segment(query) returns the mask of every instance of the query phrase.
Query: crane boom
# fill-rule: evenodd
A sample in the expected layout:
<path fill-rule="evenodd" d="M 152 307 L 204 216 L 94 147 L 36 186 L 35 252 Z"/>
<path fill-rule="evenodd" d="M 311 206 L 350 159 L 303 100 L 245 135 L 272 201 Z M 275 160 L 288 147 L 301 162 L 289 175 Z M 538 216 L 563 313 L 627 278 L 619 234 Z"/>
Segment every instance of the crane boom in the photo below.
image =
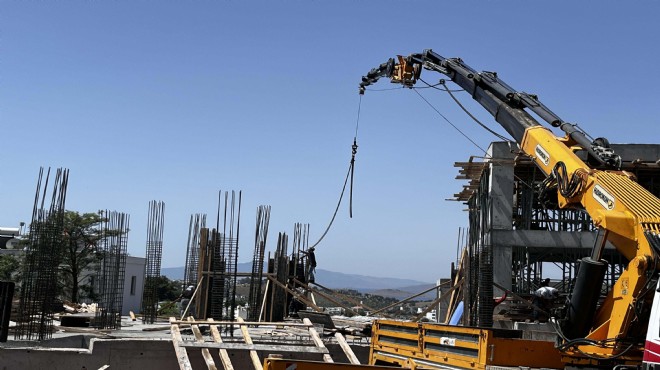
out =
<path fill-rule="evenodd" d="M 360 94 L 364 94 L 366 87 L 385 77 L 410 89 L 414 86 L 424 69 L 444 74 L 468 93 L 490 113 L 548 178 L 544 183 L 547 191 L 556 191 L 560 208 L 581 207 L 589 214 L 598 230 L 597 242 L 591 256 L 582 259 L 573 292 L 560 326 L 566 347 L 565 356 L 568 362 L 576 365 L 601 364 L 616 358 L 637 357 L 642 350 L 638 336 L 646 331 L 653 292 L 658 274 L 660 247 L 660 200 L 633 180 L 631 175 L 620 170 L 621 158 L 609 148 L 609 142 L 602 138 L 590 140 L 588 135 L 573 124 L 566 122 L 540 102 L 537 96 L 515 90 L 501 80 L 495 72 L 477 72 L 458 58 L 445 58 L 429 49 L 424 52 L 390 59 L 363 76 L 360 85 Z M 611 243 L 629 262 L 603 303 L 596 309 L 607 264 L 600 256 L 607 242 Z M 555 136 L 550 129 L 538 122 L 527 110 L 532 112 L 552 127 L 559 127 L 565 134 L 564 138 Z M 575 152 L 581 148 L 589 154 L 586 164 Z"/>
<path fill-rule="evenodd" d="M 470 94 L 474 100 L 480 103 L 511 136 L 516 142 L 520 143 L 526 129 L 535 126 L 540 126 L 539 122 L 522 108 L 527 108 L 554 127 L 559 127 L 577 144 L 587 151 L 592 158 L 598 161 L 601 165 L 617 169 L 620 165 L 620 158 L 609 148 L 605 139 L 590 141 L 585 133 L 580 130 L 574 125 L 563 120 L 543 104 L 536 95 L 517 91 L 498 78 L 497 72 L 477 72 L 458 58 L 445 58 L 429 49 L 419 54 L 412 54 L 406 58 L 398 56 L 398 65 L 393 58 L 373 69 L 363 78 L 360 84 L 360 94 L 364 93 L 366 87 L 385 76 L 391 78 L 393 82 L 402 84 L 411 88 L 417 81 L 423 68 L 441 73 L 447 76 L 454 82 Z"/>

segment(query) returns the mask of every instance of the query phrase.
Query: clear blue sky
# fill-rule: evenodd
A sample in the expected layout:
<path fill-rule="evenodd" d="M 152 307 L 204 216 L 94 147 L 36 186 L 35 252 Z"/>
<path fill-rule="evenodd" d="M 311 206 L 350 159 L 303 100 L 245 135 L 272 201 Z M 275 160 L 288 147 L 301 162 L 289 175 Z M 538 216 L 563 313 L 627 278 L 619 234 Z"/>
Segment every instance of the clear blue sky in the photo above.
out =
<path fill-rule="evenodd" d="M 70 168 L 67 208 L 84 212 L 107 209 L 130 213 L 129 253 L 144 257 L 148 201 L 159 200 L 166 202 L 163 267 L 183 266 L 190 214 L 203 212 L 213 224 L 218 190 L 243 190 L 239 261 L 252 259 L 256 208 L 262 204 L 272 206 L 268 251 L 274 251 L 278 231 L 292 234 L 294 222 L 311 224 L 311 243 L 321 235 L 334 211 L 350 158 L 359 101 L 357 88 L 361 75 L 397 54 L 409 54 L 430 48 L 447 57 L 460 57 L 477 70 L 494 70 L 514 88 L 536 94 L 565 121 L 577 122 L 593 136 L 605 136 L 615 143 L 656 143 L 660 142 L 659 3 L 652 1 L 262 1 L 0 1 L 0 122 L 2 129 L 0 192 L 0 226 L 17 226 L 20 221 L 29 222 L 39 166 Z M 319 269 L 430 281 L 447 276 L 450 263 L 456 256 L 457 229 L 468 224 L 463 204 L 444 201 L 461 189 L 453 163 L 482 153 L 448 125 L 411 90 L 369 91 L 362 99 L 354 193 L 354 218 L 343 205 L 333 228 L 318 249 Z M 494 138 L 471 122 L 445 94 L 423 89 L 424 96 L 484 148 Z M 485 122 L 494 122 L 463 93 L 462 100 Z M 384 80 L 373 89 L 383 90 L 392 87 Z M 433 82 L 442 76 L 427 73 L 422 77 Z"/>

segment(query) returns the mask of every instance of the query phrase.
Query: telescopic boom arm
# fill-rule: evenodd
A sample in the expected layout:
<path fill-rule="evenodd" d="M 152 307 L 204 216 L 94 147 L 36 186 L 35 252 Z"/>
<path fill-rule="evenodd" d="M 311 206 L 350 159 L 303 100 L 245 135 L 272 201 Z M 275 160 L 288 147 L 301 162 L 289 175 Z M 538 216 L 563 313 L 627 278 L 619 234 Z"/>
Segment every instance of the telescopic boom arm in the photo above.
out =
<path fill-rule="evenodd" d="M 527 128 L 541 125 L 522 108 L 528 108 L 546 122 L 554 127 L 558 127 L 566 133 L 568 138 L 588 152 L 591 158 L 595 159 L 599 164 L 608 168 L 620 168 L 620 157 L 608 148 L 609 144 L 606 139 L 600 138 L 590 142 L 585 133 L 578 129 L 575 125 L 564 121 L 544 105 L 535 95 L 517 91 L 499 79 L 496 72 L 478 72 L 467 65 L 459 58 L 445 58 L 429 49 L 420 54 L 412 54 L 406 58 L 398 56 L 398 63 L 391 59 L 370 71 L 362 80 L 360 84 L 360 94 L 364 93 L 366 87 L 376 82 L 382 77 L 390 77 L 393 83 L 399 83 L 407 87 L 412 87 L 417 81 L 421 73 L 421 68 L 438 72 L 447 76 L 454 82 L 466 91 L 490 113 L 494 116 L 496 120 L 511 136 L 516 142 L 520 143 Z"/>
<path fill-rule="evenodd" d="M 496 72 L 477 72 L 458 58 L 445 58 L 429 49 L 422 53 L 390 59 L 361 78 L 360 94 L 382 77 L 388 77 L 393 82 L 412 88 L 420 77 L 422 69 L 438 72 L 447 76 L 480 103 L 511 136 L 547 177 L 543 184 L 543 191 L 550 190 L 557 194 L 558 206 L 583 208 L 591 217 L 598 231 L 591 257 L 582 258 L 571 297 L 560 325 L 564 340 L 566 361 L 575 365 L 604 364 L 613 359 L 633 361 L 641 351 L 639 342 L 648 325 L 650 305 L 660 269 L 658 257 L 660 253 L 660 200 L 633 180 L 630 174 L 620 171 L 621 158 L 610 149 L 608 141 L 603 138 L 593 140 L 575 125 L 566 122 L 546 107 L 535 95 L 518 92 L 500 80 Z M 610 243 L 630 262 L 596 311 L 607 266 L 601 255 L 606 243 Z M 567 135 L 559 138 L 534 118 L 526 109 L 554 127 L 558 127 Z M 575 152 L 580 149 L 587 151 L 589 157 L 586 164 Z"/>

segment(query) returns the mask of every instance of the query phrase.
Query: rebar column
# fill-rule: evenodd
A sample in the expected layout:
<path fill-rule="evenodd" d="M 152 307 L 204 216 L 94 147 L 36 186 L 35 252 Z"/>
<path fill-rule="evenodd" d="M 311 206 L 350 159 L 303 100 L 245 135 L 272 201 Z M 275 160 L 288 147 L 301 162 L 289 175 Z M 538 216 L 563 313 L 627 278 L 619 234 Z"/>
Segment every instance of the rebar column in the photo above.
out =
<path fill-rule="evenodd" d="M 236 301 L 235 297 L 236 293 L 237 267 L 241 203 L 242 195 L 241 191 L 224 192 L 220 191 L 218 196 L 217 231 L 212 244 L 213 248 L 210 278 L 211 282 L 210 286 L 211 290 L 209 306 L 209 313 L 211 318 L 221 320 L 225 318 L 233 322 L 235 315 Z"/>
<path fill-rule="evenodd" d="M 262 296 L 262 287 L 264 254 L 266 245 L 271 207 L 262 205 L 257 208 L 256 222 L 255 243 L 252 265 L 252 270 L 250 278 L 250 287 L 248 303 L 248 321 L 259 321 L 260 307 Z"/>
<path fill-rule="evenodd" d="M 217 230 L 213 229 L 209 245 L 211 248 L 210 252 L 211 260 L 211 270 L 209 271 L 210 291 L 206 316 L 218 320 L 223 320 L 223 312 L 225 307 L 226 297 L 227 276 L 226 271 L 227 264 L 224 254 L 222 236 Z"/>
<path fill-rule="evenodd" d="M 199 273 L 200 231 L 202 228 L 206 228 L 206 214 L 194 214 L 196 215 L 191 215 L 189 229 L 184 277 L 184 283 L 182 288 L 185 289 L 188 285 L 197 286 L 199 277 Z"/>
<path fill-rule="evenodd" d="M 44 171 L 42 167 L 39 173 L 25 258 L 17 327 L 15 334 L 15 339 L 40 340 L 52 338 L 52 325 L 55 302 L 58 291 L 58 270 L 61 260 L 62 242 L 64 230 L 64 219 L 66 192 L 68 181 L 68 169 L 58 169 L 54 178 L 50 205 L 46 207 L 46 196 L 50 174 L 50 167 L 44 177 Z"/>
<path fill-rule="evenodd" d="M 97 274 L 97 285 L 96 289 L 99 295 L 98 305 L 93 326 L 97 328 L 117 329 L 121 327 L 121 318 L 123 306 L 123 298 L 127 249 L 127 242 L 129 227 L 129 217 L 126 213 L 111 212 L 106 210 L 104 216 L 101 228 L 103 238 L 97 247 L 97 251 L 101 256 Z"/>
<path fill-rule="evenodd" d="M 158 312 L 158 308 L 157 281 L 160 277 L 160 273 L 163 243 L 164 215 L 165 205 L 163 201 L 150 201 L 149 206 L 146 249 L 145 284 L 142 302 L 143 323 L 154 323 Z"/>
<path fill-rule="evenodd" d="M 288 310 L 288 294 L 282 286 L 287 286 L 287 279 L 289 275 L 288 246 L 288 237 L 286 233 L 281 233 L 281 238 L 278 239 L 278 247 L 275 254 L 275 271 L 276 278 L 282 285 L 278 285 L 274 288 L 273 311 L 273 321 L 282 321 Z"/>

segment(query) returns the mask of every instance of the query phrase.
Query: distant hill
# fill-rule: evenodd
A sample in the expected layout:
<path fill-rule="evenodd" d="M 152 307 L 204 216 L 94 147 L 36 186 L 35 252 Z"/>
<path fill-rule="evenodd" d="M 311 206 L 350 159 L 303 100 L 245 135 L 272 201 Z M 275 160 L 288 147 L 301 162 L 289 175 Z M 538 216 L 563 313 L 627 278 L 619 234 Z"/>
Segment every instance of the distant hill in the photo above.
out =
<path fill-rule="evenodd" d="M 385 297 L 399 299 L 397 300 L 402 300 L 411 296 L 427 290 L 435 286 L 435 284 L 421 284 L 423 285 L 418 285 L 402 287 L 394 289 L 390 288 L 384 289 L 368 290 L 362 292 L 364 293 L 368 293 Z M 437 297 L 435 291 L 431 291 L 424 294 L 414 300 L 432 300 Z"/>
<path fill-rule="evenodd" d="M 404 295 L 404 298 L 430 288 L 433 284 L 416 280 L 387 277 L 377 277 L 355 274 L 347 274 L 321 269 L 317 269 L 316 274 L 316 281 L 326 287 L 333 289 L 349 288 L 364 292 L 386 296 L 390 295 L 384 294 L 374 293 L 383 289 L 385 294 L 390 289 L 392 295 L 395 290 L 401 291 L 396 295 Z M 174 267 L 172 268 L 161 268 L 161 274 L 166 276 L 170 279 L 177 280 L 183 279 L 184 273 L 184 267 Z M 238 263 L 238 272 L 251 272 L 251 262 Z M 423 298 L 429 299 L 425 295 Z"/>

